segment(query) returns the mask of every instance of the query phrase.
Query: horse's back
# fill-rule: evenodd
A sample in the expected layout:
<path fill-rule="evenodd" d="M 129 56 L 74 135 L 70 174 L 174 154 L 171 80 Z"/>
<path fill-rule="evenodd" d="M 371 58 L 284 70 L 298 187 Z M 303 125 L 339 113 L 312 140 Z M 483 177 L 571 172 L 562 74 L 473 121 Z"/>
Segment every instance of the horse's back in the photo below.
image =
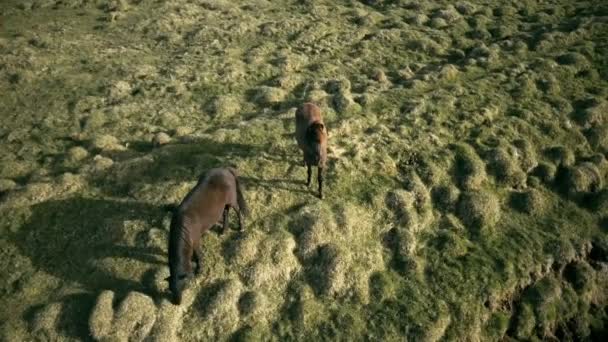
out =
<path fill-rule="evenodd" d="M 304 103 L 297 109 L 295 114 L 296 120 L 296 139 L 299 145 L 302 146 L 305 144 L 306 132 L 309 126 L 314 122 L 323 122 L 320 108 L 316 105 L 312 103 Z"/>
<path fill-rule="evenodd" d="M 236 182 L 235 175 L 227 168 L 216 168 L 210 170 L 207 174 L 205 179 L 202 185 L 207 196 L 214 197 L 218 199 L 224 199 L 224 204 L 231 204 L 235 201 L 236 195 Z"/>
<path fill-rule="evenodd" d="M 237 201 L 235 176 L 227 169 L 221 168 L 216 168 L 208 171 L 182 202 L 179 207 L 179 214 L 189 220 L 211 225 L 219 220 L 226 205 L 235 205 Z"/>

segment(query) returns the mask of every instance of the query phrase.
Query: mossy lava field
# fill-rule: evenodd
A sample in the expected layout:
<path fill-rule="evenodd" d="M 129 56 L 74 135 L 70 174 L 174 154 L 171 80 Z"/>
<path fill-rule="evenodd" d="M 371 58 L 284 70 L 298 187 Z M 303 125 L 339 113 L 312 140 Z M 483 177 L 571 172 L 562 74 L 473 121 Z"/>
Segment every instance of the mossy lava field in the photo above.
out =
<path fill-rule="evenodd" d="M 0 341 L 326 341 L 606 341 L 608 332 L 608 2 L 559 0 L 437 0 L 2 0 L 0 10 Z M 232 211 L 229 230 L 221 236 L 217 225 L 202 236 L 202 271 L 189 281 L 181 306 L 171 304 L 167 285 L 170 207 L 178 204 L 207 169 L 223 166 L 236 166 L 250 211 L 240 232 Z M 320 106 L 329 135 L 324 200 L 315 195 L 316 180 L 307 189 L 305 168 L 294 137 L 296 107 L 310 101 Z"/>

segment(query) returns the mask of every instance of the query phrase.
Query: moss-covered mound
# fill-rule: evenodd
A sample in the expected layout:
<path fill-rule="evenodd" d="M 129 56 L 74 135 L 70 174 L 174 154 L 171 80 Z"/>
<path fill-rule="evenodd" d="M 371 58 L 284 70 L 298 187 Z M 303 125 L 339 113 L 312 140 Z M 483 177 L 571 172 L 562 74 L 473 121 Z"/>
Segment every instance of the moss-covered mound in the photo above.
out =
<path fill-rule="evenodd" d="M 212 340 L 397 341 L 606 340 L 608 285 L 608 122 L 607 1 L 289 0 L 4 0 L 0 2 L 0 304 L 0 341 L 191 341 Z M 216 225 L 201 237 L 202 265 L 200 274 L 189 278 L 180 307 L 168 301 L 168 240 L 171 212 L 209 168 L 235 166 L 250 209 L 243 232 L 236 229 L 236 213 L 230 211 L 228 232 L 220 236 Z M 305 184 L 306 169 L 294 138 L 296 107 L 307 100 L 320 106 L 329 136 L 323 201 Z"/>

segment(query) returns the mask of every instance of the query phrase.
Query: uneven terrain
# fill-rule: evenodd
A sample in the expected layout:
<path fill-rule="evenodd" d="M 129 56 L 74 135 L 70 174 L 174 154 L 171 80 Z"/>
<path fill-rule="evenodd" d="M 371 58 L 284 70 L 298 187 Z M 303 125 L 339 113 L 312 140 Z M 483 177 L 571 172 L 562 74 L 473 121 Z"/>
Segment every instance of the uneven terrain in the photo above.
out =
<path fill-rule="evenodd" d="M 0 304 L 0 341 L 334 340 L 472 340 L 607 340 L 608 323 L 608 3 L 603 1 L 537 0 L 514 1 L 284 0 L 3 0 L 0 4 Z M 251 211 L 243 233 L 233 229 L 221 237 L 215 228 L 203 236 L 203 273 L 191 281 L 181 307 L 170 304 L 167 294 L 167 238 L 170 216 L 165 207 L 177 204 L 206 169 L 232 164 L 239 170 Z M 319 200 L 305 184 L 306 173 L 293 136 L 295 107 L 306 100 L 321 105 L 330 134 L 325 199 Z"/>

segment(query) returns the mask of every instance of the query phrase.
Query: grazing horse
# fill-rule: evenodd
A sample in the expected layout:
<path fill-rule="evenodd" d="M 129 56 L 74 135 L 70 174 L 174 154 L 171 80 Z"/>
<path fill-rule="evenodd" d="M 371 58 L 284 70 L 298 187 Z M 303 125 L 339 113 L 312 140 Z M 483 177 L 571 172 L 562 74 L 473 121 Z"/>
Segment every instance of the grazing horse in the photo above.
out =
<path fill-rule="evenodd" d="M 323 171 L 326 165 L 327 157 L 327 142 L 328 134 L 321 115 L 321 111 L 319 107 L 312 103 L 305 103 L 297 109 L 295 114 L 296 126 L 296 138 L 299 148 L 303 151 L 304 161 L 304 165 L 307 166 L 307 186 L 310 186 L 311 180 L 312 166 L 318 166 L 318 171 L 317 179 L 318 181 L 318 194 L 319 198 L 323 199 Z"/>
<path fill-rule="evenodd" d="M 195 263 L 194 273 L 198 274 L 200 270 L 200 261 L 201 257 L 200 244 L 201 235 L 208 230 L 223 217 L 223 225 L 220 234 L 223 234 L 228 224 L 228 214 L 231 207 L 238 213 L 239 230 L 243 230 L 243 226 L 241 214 L 247 214 L 247 207 L 237 176 L 236 170 L 232 168 L 216 168 L 210 170 L 204 175 L 200 177 L 196 186 L 190 191 L 177 208 L 174 209 L 170 228 L 169 241 L 169 261 L 170 275 L 167 279 L 172 296 L 173 304 L 180 305 L 182 298 L 182 293 L 185 287 L 186 281 L 192 274 L 191 260 Z"/>

